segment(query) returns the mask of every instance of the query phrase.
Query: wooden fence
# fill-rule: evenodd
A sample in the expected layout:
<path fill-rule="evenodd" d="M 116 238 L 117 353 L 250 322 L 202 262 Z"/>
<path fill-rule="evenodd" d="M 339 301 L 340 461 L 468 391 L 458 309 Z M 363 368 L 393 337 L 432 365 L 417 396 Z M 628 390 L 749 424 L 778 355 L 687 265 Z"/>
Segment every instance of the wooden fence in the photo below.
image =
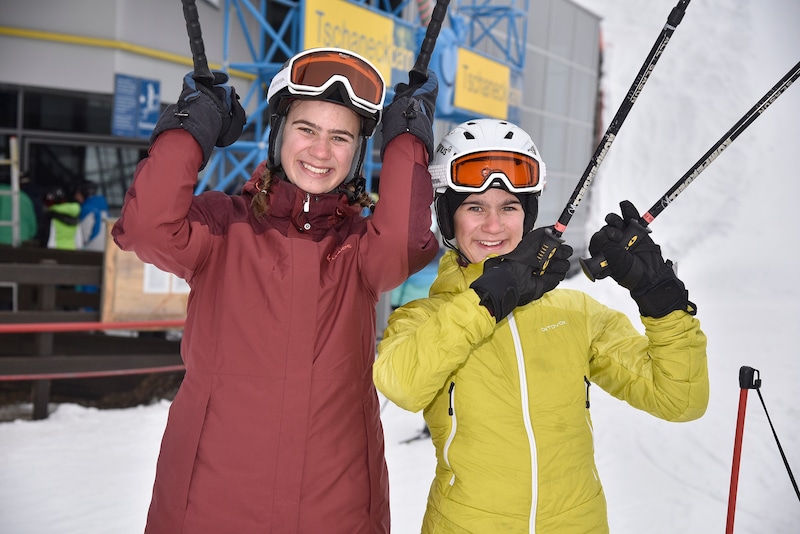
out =
<path fill-rule="evenodd" d="M 32 380 L 33 419 L 46 418 L 52 380 L 175 371 L 183 369 L 178 343 L 159 336 L 138 336 L 140 331 L 162 331 L 181 328 L 183 320 L 153 321 L 100 322 L 101 290 L 103 283 L 103 253 L 95 252 L 58 251 L 36 248 L 14 248 L 0 246 L 0 381 L 19 380 Z"/>

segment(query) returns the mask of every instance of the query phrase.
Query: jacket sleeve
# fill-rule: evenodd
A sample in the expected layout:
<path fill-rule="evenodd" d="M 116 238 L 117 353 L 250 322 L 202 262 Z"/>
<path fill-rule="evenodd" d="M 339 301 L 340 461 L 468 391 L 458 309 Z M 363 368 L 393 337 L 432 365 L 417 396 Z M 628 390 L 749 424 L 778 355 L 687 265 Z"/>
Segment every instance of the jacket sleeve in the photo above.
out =
<path fill-rule="evenodd" d="M 188 217 L 193 201 L 198 168 L 202 160 L 202 150 L 190 133 L 182 130 L 168 130 L 159 135 L 149 150 L 148 156 L 139 163 L 135 172 L 133 184 L 126 194 L 120 218 L 115 223 L 112 230 L 112 237 L 121 249 L 134 252 L 143 261 L 188 280 L 197 265 L 208 252 L 210 245 L 208 232 L 199 230 L 202 225 L 195 224 L 193 229 Z"/>
<path fill-rule="evenodd" d="M 431 180 L 427 165 L 427 153 L 423 143 L 411 134 L 401 134 L 390 142 L 385 152 L 380 174 L 379 197 L 364 244 L 361 248 L 362 254 L 362 276 L 377 294 L 395 288 L 412 274 L 420 270 L 432 260 L 438 249 L 438 244 L 431 230 L 431 206 L 433 195 Z"/>
<path fill-rule="evenodd" d="M 496 325 L 495 321 L 480 303 L 475 291 L 467 290 L 447 300 L 431 298 L 413 301 L 399 308 L 390 316 L 388 325 L 378 349 L 378 357 L 373 367 L 373 377 L 378 390 L 400 407 L 415 412 L 425 408 L 446 383 L 448 377 L 467 359 L 474 348 L 493 332 Z"/>
<path fill-rule="evenodd" d="M 605 312 L 590 315 L 595 337 L 592 343 L 592 356 L 590 362 L 591 380 L 615 397 L 667 421 L 689 421 L 700 418 L 708 407 L 709 385 L 706 351 L 707 341 L 696 318 L 682 311 L 675 311 L 662 318 L 642 317 L 646 335 L 627 336 L 624 332 L 631 327 L 627 317 L 620 313 L 606 308 Z"/>

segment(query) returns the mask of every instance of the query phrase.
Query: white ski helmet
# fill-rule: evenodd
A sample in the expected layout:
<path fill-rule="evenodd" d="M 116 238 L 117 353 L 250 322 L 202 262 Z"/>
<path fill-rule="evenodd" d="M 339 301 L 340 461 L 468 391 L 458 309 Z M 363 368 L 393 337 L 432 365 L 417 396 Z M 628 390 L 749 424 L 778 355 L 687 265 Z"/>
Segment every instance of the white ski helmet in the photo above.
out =
<path fill-rule="evenodd" d="M 372 136 L 380 121 L 385 97 L 385 82 L 377 68 L 365 58 L 348 50 L 336 48 L 316 48 L 301 52 L 289 59 L 271 81 L 267 94 L 270 128 L 267 164 L 272 171 L 277 170 L 281 166 L 280 157 L 284 125 L 290 102 L 297 99 L 321 100 L 344 105 L 361 117 L 360 141 L 350 171 L 345 179 L 345 184 L 360 176 L 362 164 L 365 156 L 367 139 Z"/>
<path fill-rule="evenodd" d="M 455 127 L 440 140 L 429 168 L 436 196 L 435 203 L 437 222 L 447 245 L 455 236 L 453 217 L 456 209 L 471 194 L 484 191 L 489 187 L 501 187 L 518 197 L 522 203 L 525 214 L 523 232 L 528 233 L 532 229 L 538 214 L 538 197 L 545 185 L 546 167 L 531 137 L 519 127 L 504 120 L 486 118 L 467 121 Z"/>

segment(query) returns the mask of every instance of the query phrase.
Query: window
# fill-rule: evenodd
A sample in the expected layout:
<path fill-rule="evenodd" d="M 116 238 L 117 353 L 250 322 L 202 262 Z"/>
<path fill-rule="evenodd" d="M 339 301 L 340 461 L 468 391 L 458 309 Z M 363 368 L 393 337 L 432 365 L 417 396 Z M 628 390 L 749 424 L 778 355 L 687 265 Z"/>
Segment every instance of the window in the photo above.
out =
<path fill-rule="evenodd" d="M 0 127 L 15 128 L 17 124 L 18 102 L 18 90 L 11 88 L 0 87 Z"/>
<path fill-rule="evenodd" d="M 25 129 L 78 133 L 107 135 L 111 133 L 111 123 L 113 100 L 112 95 L 105 95 L 86 93 L 53 93 L 34 91 L 27 91 L 24 96 L 24 110 L 23 125 Z"/>

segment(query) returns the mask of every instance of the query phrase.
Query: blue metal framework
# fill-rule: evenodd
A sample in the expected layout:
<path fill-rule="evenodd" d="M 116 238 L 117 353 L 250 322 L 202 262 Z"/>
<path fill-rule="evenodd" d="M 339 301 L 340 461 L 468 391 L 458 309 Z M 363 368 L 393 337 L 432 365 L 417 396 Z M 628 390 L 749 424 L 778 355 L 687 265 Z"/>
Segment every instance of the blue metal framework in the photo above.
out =
<path fill-rule="evenodd" d="M 477 49 L 487 41 L 491 43 L 489 53 L 493 56 L 497 54 L 505 58 L 506 64 L 520 70 L 524 68 L 525 60 L 525 49 L 527 41 L 527 28 L 529 0 L 459 0 L 457 4 L 457 13 L 466 20 L 468 28 L 467 42 L 463 45 L 467 48 Z M 501 41 L 494 32 L 498 32 L 505 35 L 505 39 Z"/>
<path fill-rule="evenodd" d="M 268 84 L 286 60 L 302 48 L 303 0 L 225 0 L 223 54 L 223 68 L 227 71 L 233 69 L 252 75 L 254 80 L 246 94 L 241 95 L 242 106 L 252 110 L 248 115 L 248 122 L 240 139 L 229 147 L 215 149 L 196 188 L 196 193 L 209 189 L 233 192 L 248 179 L 253 168 L 267 157 L 269 129 L 266 94 Z M 507 0 L 503 2 L 484 0 L 459 0 L 451 8 L 450 19 L 453 25 L 469 29 L 459 38 L 466 40 L 462 45 L 468 48 L 486 47 L 486 40 L 494 45 L 492 53 L 512 67 L 521 70 L 523 66 L 526 37 L 528 0 Z M 347 0 L 352 3 L 402 20 L 402 15 L 412 0 Z M 229 58 L 229 43 L 232 32 L 241 32 L 250 54 L 249 60 L 232 62 Z M 367 157 L 363 166 L 368 190 L 372 190 L 371 176 L 381 165 L 374 157 Z M 505 33 L 505 39 L 502 43 L 492 32 Z M 368 155 L 373 154 L 371 139 L 367 147 Z M 386 98 L 393 97 L 390 87 Z"/>

